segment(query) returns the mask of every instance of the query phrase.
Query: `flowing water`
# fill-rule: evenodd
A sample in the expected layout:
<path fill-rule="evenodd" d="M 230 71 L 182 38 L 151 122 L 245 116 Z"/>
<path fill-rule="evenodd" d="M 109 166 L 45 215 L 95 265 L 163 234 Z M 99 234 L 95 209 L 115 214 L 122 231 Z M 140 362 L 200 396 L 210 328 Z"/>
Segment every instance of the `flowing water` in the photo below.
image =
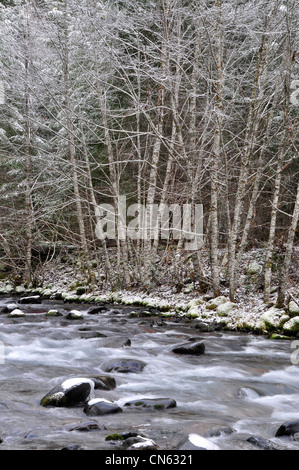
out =
<path fill-rule="evenodd" d="M 58 449 L 73 445 L 79 445 L 86 449 L 99 450 L 114 449 L 113 444 L 104 440 L 108 434 L 134 430 L 149 436 L 159 445 L 161 450 L 177 448 L 179 442 L 190 433 L 197 433 L 203 436 L 213 428 L 220 426 L 230 426 L 236 431 L 231 434 L 224 434 L 210 439 L 222 449 L 256 449 L 245 440 L 252 435 L 262 436 L 287 449 L 299 449 L 299 443 L 289 438 L 275 438 L 275 432 L 281 424 L 288 420 L 299 419 L 299 367 L 291 363 L 291 341 L 270 341 L 264 337 L 223 332 L 201 333 L 191 324 L 158 318 L 133 318 L 128 314 L 132 309 L 112 306 L 108 311 L 95 315 L 87 314 L 89 305 L 74 305 L 45 301 L 39 305 L 19 306 L 28 314 L 22 318 L 9 318 L 6 313 L 0 315 L 0 339 L 4 355 L 0 365 L 0 436 L 3 440 L 0 449 Z M 122 413 L 91 418 L 106 426 L 106 430 L 89 432 L 69 431 L 75 425 L 91 419 L 83 413 L 83 407 L 65 408 L 45 408 L 40 405 L 41 398 L 55 386 L 68 378 L 107 375 L 101 368 L 102 363 L 114 358 L 132 358 L 142 360 L 147 364 L 142 373 L 112 373 L 118 386 L 112 391 L 95 390 L 96 396 L 112 400 L 122 407 L 128 400 L 140 398 L 174 398 L 178 407 L 167 410 L 144 411 L 124 408 Z M 201 356 L 177 355 L 172 352 L 173 347 L 193 337 L 204 340 L 207 352 Z M 99 338 L 91 338 L 89 333 L 97 331 L 109 337 L 125 334 L 131 341 L 131 346 L 121 347 L 100 347 Z M 66 311 L 75 308 L 83 313 L 83 320 L 66 320 Z M 45 312 L 56 307 L 64 312 L 64 316 L 56 318 L 45 317 Z M 1 297 L 0 308 L 17 300 Z M 240 389 L 248 392 L 240 396 Z"/>

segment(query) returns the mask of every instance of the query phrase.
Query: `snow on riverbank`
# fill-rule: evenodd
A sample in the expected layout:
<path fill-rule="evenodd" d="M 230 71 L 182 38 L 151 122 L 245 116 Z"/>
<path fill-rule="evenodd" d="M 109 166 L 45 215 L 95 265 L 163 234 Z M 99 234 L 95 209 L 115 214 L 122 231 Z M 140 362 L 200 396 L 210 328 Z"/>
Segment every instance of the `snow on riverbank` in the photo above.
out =
<path fill-rule="evenodd" d="M 263 251 L 256 250 L 245 257 L 242 270 L 242 286 L 237 295 L 234 303 L 229 301 L 227 286 L 223 285 L 221 296 L 214 300 L 211 292 L 201 293 L 198 283 L 189 281 L 187 272 L 183 286 L 179 289 L 170 277 L 164 277 L 164 283 L 153 288 L 150 293 L 134 287 L 129 290 L 111 290 L 99 265 L 95 265 L 92 274 L 93 282 L 87 283 L 82 273 L 80 262 L 70 258 L 71 263 L 60 263 L 55 260 L 53 264 L 49 263 L 44 273 L 44 280 L 43 287 L 35 288 L 26 288 L 22 285 L 14 286 L 8 280 L 0 282 L 0 294 L 13 295 L 40 295 L 45 299 L 55 299 L 73 303 L 80 302 L 96 304 L 102 302 L 132 306 L 132 316 L 134 312 L 134 306 L 144 307 L 145 311 L 149 309 L 157 309 L 162 316 L 169 317 L 174 316 L 193 321 L 205 325 L 219 325 L 227 330 L 238 331 L 251 331 L 263 334 L 276 333 L 293 337 L 298 336 L 299 324 L 299 309 L 291 312 L 286 305 L 286 310 L 279 310 L 274 308 L 276 296 L 274 287 L 272 301 L 268 306 L 263 301 L 263 292 L 260 286 L 262 279 L 261 274 L 263 263 Z M 299 297 L 295 282 L 289 289 L 294 301 Z"/>

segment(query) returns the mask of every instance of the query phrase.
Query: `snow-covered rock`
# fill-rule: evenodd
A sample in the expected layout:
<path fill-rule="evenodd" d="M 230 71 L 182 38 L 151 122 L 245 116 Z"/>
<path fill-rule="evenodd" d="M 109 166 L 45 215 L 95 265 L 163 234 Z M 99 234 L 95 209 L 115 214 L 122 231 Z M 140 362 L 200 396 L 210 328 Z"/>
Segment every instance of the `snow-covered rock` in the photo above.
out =
<path fill-rule="evenodd" d="M 236 307 L 237 309 L 237 304 L 229 301 L 218 306 L 216 310 L 218 316 L 228 316 Z"/>
<path fill-rule="evenodd" d="M 197 434 L 190 434 L 186 440 L 179 444 L 179 450 L 206 450 L 210 451 L 215 450 L 220 450 L 220 449 L 217 445 L 201 436 Z"/>
<path fill-rule="evenodd" d="M 291 301 L 288 306 L 288 310 L 291 317 L 294 317 L 299 316 L 299 308 L 298 304 L 294 301 Z"/>
<path fill-rule="evenodd" d="M 8 304 L 2 309 L 2 313 L 11 313 L 13 310 L 18 309 L 18 305 L 14 303 L 10 303 Z"/>
<path fill-rule="evenodd" d="M 43 397 L 40 403 L 43 406 L 48 407 L 46 406 L 62 407 L 75 406 L 82 403 L 82 405 L 94 397 L 94 393 L 95 385 L 92 379 L 84 378 L 71 378 L 73 379 L 68 379 L 63 382 L 55 387 Z"/>
<path fill-rule="evenodd" d="M 66 317 L 67 319 L 74 320 L 79 320 L 83 319 L 83 314 L 80 312 L 76 310 L 71 310 Z"/>
<path fill-rule="evenodd" d="M 10 317 L 15 317 L 15 318 L 19 317 L 23 317 L 26 316 L 24 312 L 22 310 L 18 309 L 15 309 L 7 315 Z"/>
<path fill-rule="evenodd" d="M 216 310 L 220 305 L 225 303 L 228 301 L 226 297 L 222 296 L 220 296 L 207 302 L 206 307 L 206 309 L 211 310 Z"/>
<path fill-rule="evenodd" d="M 261 327 L 267 330 L 272 330 L 281 328 L 289 319 L 289 317 L 283 309 L 278 309 L 274 307 L 272 307 L 264 313 L 260 318 L 260 323 Z"/>
<path fill-rule="evenodd" d="M 47 317 L 58 317 L 63 316 L 62 313 L 55 309 L 51 309 L 53 310 L 49 310 L 46 314 Z"/>
<path fill-rule="evenodd" d="M 287 321 L 283 326 L 283 332 L 286 333 L 290 334 L 294 334 L 299 332 L 299 316 L 296 316 Z"/>
<path fill-rule="evenodd" d="M 255 275 L 260 273 L 261 271 L 261 267 L 257 262 L 253 262 L 248 265 L 246 272 L 249 275 Z"/>
<path fill-rule="evenodd" d="M 140 440 L 129 447 L 129 450 L 154 450 L 158 447 L 160 447 L 151 439 L 140 436 L 138 436 L 136 437 Z"/>
<path fill-rule="evenodd" d="M 122 412 L 122 410 L 118 405 L 111 401 L 101 398 L 96 398 L 91 400 L 85 405 L 84 410 L 85 414 L 89 416 L 100 416 L 108 414 L 112 414 Z"/>

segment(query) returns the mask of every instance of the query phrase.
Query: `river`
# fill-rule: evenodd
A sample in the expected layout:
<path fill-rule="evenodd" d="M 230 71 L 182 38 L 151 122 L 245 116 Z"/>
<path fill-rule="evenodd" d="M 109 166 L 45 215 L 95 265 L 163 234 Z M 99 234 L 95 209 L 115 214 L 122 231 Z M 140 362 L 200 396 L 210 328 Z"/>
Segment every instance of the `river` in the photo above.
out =
<path fill-rule="evenodd" d="M 109 434 L 135 430 L 150 437 L 163 449 L 176 449 L 182 439 L 192 432 L 203 436 L 215 427 L 226 426 L 232 427 L 235 432 L 209 438 L 223 450 L 236 450 L 257 449 L 246 440 L 251 436 L 261 436 L 287 449 L 299 450 L 299 442 L 288 438 L 275 438 L 275 432 L 281 424 L 288 420 L 299 419 L 299 366 L 291 363 L 291 341 L 274 341 L 262 336 L 218 331 L 203 334 L 192 324 L 172 318 L 165 320 L 160 317 L 131 317 L 129 312 L 137 309 L 111 306 L 98 315 L 87 314 L 90 305 L 74 305 L 45 300 L 40 305 L 21 305 L 27 316 L 19 318 L 10 318 L 5 314 L 0 314 L 0 339 L 4 354 L 0 366 L 0 436 L 3 440 L 0 450 L 24 450 L 59 449 L 76 444 L 88 450 L 112 450 L 119 444 L 104 440 Z M 107 391 L 95 390 L 96 396 L 111 400 L 124 409 L 122 413 L 92 418 L 105 426 L 106 430 L 86 432 L 71 431 L 72 427 L 89 419 L 84 413 L 82 407 L 66 408 L 45 408 L 40 405 L 40 400 L 48 391 L 68 378 L 107 375 L 100 366 L 112 358 L 132 358 L 144 361 L 146 365 L 141 373 L 112 373 L 117 385 L 115 389 Z M 128 400 L 146 398 L 172 398 L 178 403 L 174 409 L 150 411 L 135 410 L 123 406 Z M 205 344 L 205 354 L 200 356 L 180 355 L 172 352 L 173 347 L 187 341 L 191 338 L 202 339 Z M 123 347 L 103 347 L 99 337 L 92 337 L 95 332 L 111 337 L 122 335 L 130 339 L 132 345 Z M 73 309 L 81 311 L 84 317 L 80 320 L 66 320 L 66 313 Z M 46 317 L 45 312 L 56 307 L 63 313 L 63 317 Z M 0 310 L 9 303 L 16 302 L 16 298 L 0 297 Z"/>

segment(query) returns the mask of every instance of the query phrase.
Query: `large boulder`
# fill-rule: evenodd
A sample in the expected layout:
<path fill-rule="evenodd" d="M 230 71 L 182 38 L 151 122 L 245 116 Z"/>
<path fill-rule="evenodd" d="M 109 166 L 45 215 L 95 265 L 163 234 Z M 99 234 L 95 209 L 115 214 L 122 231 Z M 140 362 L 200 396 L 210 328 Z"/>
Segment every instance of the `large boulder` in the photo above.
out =
<path fill-rule="evenodd" d="M 298 420 L 294 420 L 283 423 L 279 428 L 276 433 L 275 437 L 289 436 L 293 436 L 298 433 L 299 433 L 299 418 Z"/>
<path fill-rule="evenodd" d="M 202 341 L 196 342 L 190 342 L 179 345 L 172 349 L 172 352 L 176 354 L 197 355 L 201 355 L 205 353 L 205 345 Z"/>
<path fill-rule="evenodd" d="M 152 399 L 148 398 L 143 398 L 139 399 L 140 398 L 126 402 L 124 406 L 127 407 L 131 407 L 131 408 L 144 410 L 144 409 L 152 411 L 155 410 L 161 410 L 173 408 L 177 405 L 175 400 L 170 398 L 156 398 Z"/>
<path fill-rule="evenodd" d="M 101 365 L 101 368 L 106 372 L 131 373 L 141 373 L 146 365 L 145 363 L 139 360 L 135 359 L 115 359 L 110 361 L 109 361 Z"/>
<path fill-rule="evenodd" d="M 93 380 L 85 378 L 75 378 L 73 379 L 69 379 L 65 381 L 61 384 L 55 387 L 43 397 L 40 403 L 42 406 L 65 407 L 76 406 L 80 404 L 84 404 L 94 396 L 94 391 L 95 385 Z"/>
<path fill-rule="evenodd" d="M 98 340 L 95 344 L 97 348 L 123 348 L 121 347 L 131 346 L 131 341 L 128 337 L 119 335 L 103 338 Z"/>
<path fill-rule="evenodd" d="M 106 400 L 101 398 L 95 398 L 95 399 L 88 401 L 84 408 L 84 412 L 89 416 L 100 416 L 108 414 L 112 414 L 122 412 L 122 410 L 118 405 L 111 401 Z"/>

